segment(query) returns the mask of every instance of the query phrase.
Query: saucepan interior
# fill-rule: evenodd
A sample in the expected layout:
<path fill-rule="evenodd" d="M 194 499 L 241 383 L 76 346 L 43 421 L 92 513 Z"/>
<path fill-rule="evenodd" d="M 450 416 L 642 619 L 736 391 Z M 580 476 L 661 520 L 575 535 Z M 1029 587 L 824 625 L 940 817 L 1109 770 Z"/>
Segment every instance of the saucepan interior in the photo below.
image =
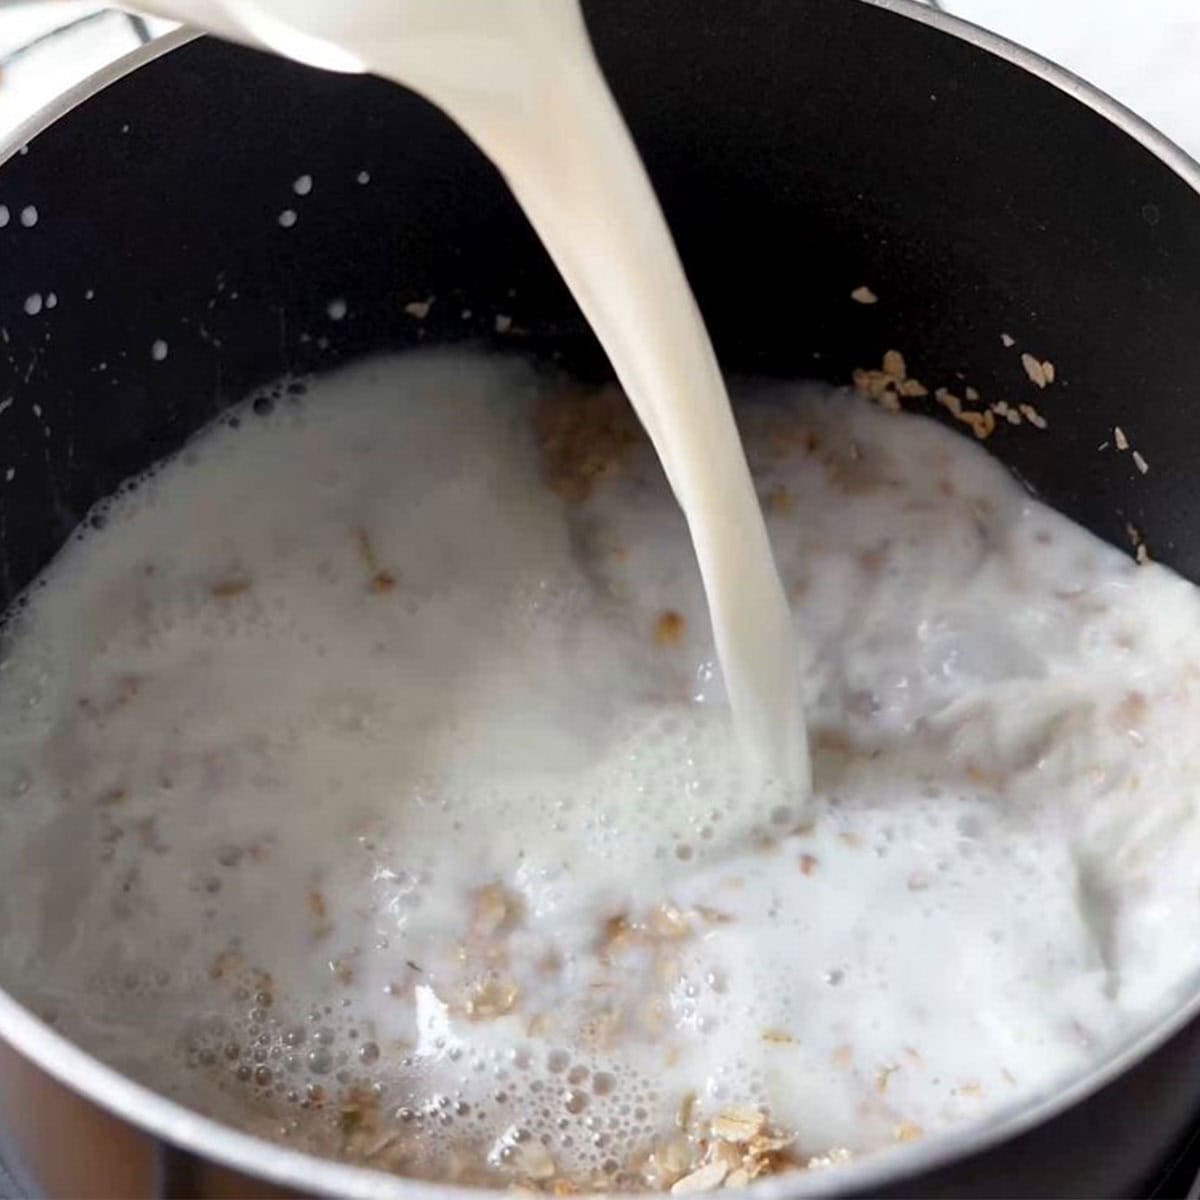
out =
<path fill-rule="evenodd" d="M 1200 578 L 1200 535 L 1191 448 L 1200 442 L 1191 366 L 1200 318 L 1200 173 L 1122 113 L 1060 77 L 1044 78 L 951 27 L 876 5 L 757 0 L 737 6 L 676 0 L 599 0 L 586 6 L 597 48 L 657 186 L 723 363 L 734 371 L 845 382 L 895 348 L 928 386 L 1028 399 L 1031 383 L 1014 343 L 1055 364 L 1054 394 L 1035 397 L 1047 425 L 989 445 L 1035 492 L 1108 540 Z M 473 340 L 562 363 L 585 377 L 605 376 L 604 358 L 496 173 L 445 119 L 414 96 L 370 79 L 325 74 L 203 39 L 151 60 L 52 122 L 0 168 L 0 199 L 14 216 L 0 244 L 0 418 L 0 602 L 11 602 L 46 563 L 96 500 L 176 447 L 226 406 L 271 379 L 320 371 L 371 351 Z M 1194 999 L 1183 996 L 1165 1024 L 1073 1088 L 977 1128 L 830 1177 L 777 1180 L 774 1194 L 890 1186 L 926 1193 L 1101 1192 L 1125 1186 L 1150 1169 L 1193 1110 L 1193 1096 L 1170 1065 L 1200 1037 L 1186 1022 Z M 0 994 L 0 1029 L 51 1069 L 160 1133 L 264 1176 L 342 1194 L 400 1194 L 416 1186 L 308 1159 L 220 1129 L 87 1064 Z M 296 228 L 279 224 L 295 178 L 319 178 Z M 1117 424 L 1134 431 L 1148 471 L 1102 448 Z M 1025 1129 L 1021 1143 L 981 1156 L 984 1144 Z M 419 322 L 404 307 L 432 296 L 438 300 Z M 22 987 L 0 966 L 0 980 L 19 1002 Z M 52 321 L 26 318 L 33 295 Z M 859 304 L 850 294 L 865 285 L 878 302 Z"/>

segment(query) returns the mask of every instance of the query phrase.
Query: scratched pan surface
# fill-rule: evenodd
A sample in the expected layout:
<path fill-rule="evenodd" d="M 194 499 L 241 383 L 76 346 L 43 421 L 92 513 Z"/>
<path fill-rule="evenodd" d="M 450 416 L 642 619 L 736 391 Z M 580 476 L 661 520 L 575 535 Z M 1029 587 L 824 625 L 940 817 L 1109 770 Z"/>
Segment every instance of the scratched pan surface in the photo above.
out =
<path fill-rule="evenodd" d="M 1128 547 L 1132 525 L 1156 557 L 1200 579 L 1200 507 L 1192 463 L 1200 432 L 1193 363 L 1200 322 L 1200 170 L 1112 103 L 1022 52 L 913 4 L 813 0 L 597 0 L 586 7 L 599 53 L 648 163 L 723 361 L 734 370 L 845 381 L 892 346 L 904 350 L 911 372 L 930 385 L 1036 404 L 1049 428 L 1002 430 L 988 444 L 1032 489 L 1111 542 Z M 96 500 L 167 452 L 249 389 L 284 374 L 306 374 L 373 350 L 483 338 L 505 349 L 559 358 L 589 375 L 606 370 L 595 343 L 495 172 L 445 120 L 416 97 L 369 79 L 328 75 L 212 41 L 176 42 L 52 120 L 0 166 L 0 201 L 11 213 L 0 243 L 0 604 L 19 594 Z M 1197 999 L 1187 994 L 1163 1024 L 1071 1086 L 983 1124 L 833 1173 L 773 1181 L 760 1194 L 1119 1195 L 1143 1187 L 1196 1114 Z M 20 1005 L 21 985 L 0 964 L 0 1032 L 43 1067 L 114 1111 L 184 1149 L 297 1189 L 363 1197 L 455 1194 L 307 1158 L 206 1121 L 122 1079 L 60 1039 Z M 1055 383 L 1038 392 L 1021 367 L 1022 348 L 1056 364 Z M 1112 446 L 1114 425 L 1126 430 L 1151 468 L 1144 474 Z M 404 305 L 437 298 L 424 322 L 405 314 Z M 868 307 L 849 298 L 864 283 L 880 297 Z M 306 173 L 317 185 L 300 199 L 290 185 Z M 496 315 L 510 316 L 519 333 L 497 334 Z M 331 318 L 330 299 L 345 299 L 345 317 Z M 288 229 L 277 218 L 290 207 L 300 218 Z"/>

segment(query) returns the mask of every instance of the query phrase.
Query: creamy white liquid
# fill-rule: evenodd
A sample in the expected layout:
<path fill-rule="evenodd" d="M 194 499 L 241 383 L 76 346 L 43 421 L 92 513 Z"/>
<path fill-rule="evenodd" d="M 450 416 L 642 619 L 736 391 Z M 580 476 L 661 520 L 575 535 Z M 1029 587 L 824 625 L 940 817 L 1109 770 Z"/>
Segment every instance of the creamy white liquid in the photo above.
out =
<path fill-rule="evenodd" d="M 362 364 L 263 414 L 247 405 L 103 509 L 104 527 L 78 535 L 9 626 L 0 681 L 0 983 L 83 1045 L 167 1094 L 272 1138 L 405 1174 L 551 1189 L 556 1179 L 604 1189 L 669 1186 L 702 1158 L 709 1124 L 734 1107 L 765 1114 L 794 1166 L 868 1152 L 986 1115 L 1082 1069 L 1158 1012 L 1198 963 L 1200 600 L 1196 589 L 1159 566 L 1140 567 L 1032 499 L 975 445 L 919 417 L 886 414 L 849 394 L 791 385 L 744 389 L 743 433 L 783 580 L 819 650 L 804 678 L 817 769 L 810 811 L 764 812 L 744 788 L 688 532 L 649 446 L 627 446 L 586 496 L 559 496 L 571 465 L 540 454 L 555 412 L 610 428 L 613 407 L 579 395 L 537 412 L 545 384 L 519 363 L 430 354 Z"/>
<path fill-rule="evenodd" d="M 746 425 L 782 582 L 712 353 L 653 196 L 591 55 L 576 5 L 563 0 L 388 0 L 342 5 L 268 4 L 209 7 L 201 19 L 327 66 L 373 70 L 418 89 L 454 117 L 502 169 L 600 337 L 650 436 L 691 532 L 694 556 L 653 456 L 633 448 L 583 501 L 566 502 L 539 481 L 534 378 L 517 366 L 432 356 L 356 368 L 269 417 L 245 409 L 106 507 L 104 529 L 78 537 L 8 626 L 0 684 L 0 983 L 120 1069 L 213 1114 L 313 1150 L 417 1176 L 551 1189 L 559 1180 L 594 1189 L 668 1187 L 710 1160 L 714 1122 L 749 1112 L 779 1138 L 768 1168 L 821 1165 L 979 1117 L 1076 1072 L 1149 1018 L 1192 970 L 1200 928 L 1194 873 L 1200 830 L 1192 739 L 1200 714 L 1200 602 L 1195 589 L 1158 567 L 1139 568 L 1030 499 L 976 448 L 918 419 L 887 417 L 845 396 L 777 390 Z M 772 812 L 745 786 L 725 704 L 768 775 L 791 785 Z M 808 770 L 802 711 L 815 730 L 816 796 L 800 811 Z M 796 642 L 786 593 L 814 642 Z M 717 1165 L 716 1187 L 749 1168 Z"/>
<path fill-rule="evenodd" d="M 452 117 L 502 172 L 596 333 L 651 438 L 686 517 L 708 598 L 709 613 L 737 727 L 758 774 L 802 798 L 809 786 L 809 763 L 800 694 L 801 656 L 792 652 L 791 619 L 744 459 L 716 358 L 649 181 L 595 60 L 577 0 L 305 0 L 234 0 L 225 4 L 199 0 L 167 7 L 185 19 L 259 42 L 292 57 L 341 70 L 367 70 L 417 90 Z"/>

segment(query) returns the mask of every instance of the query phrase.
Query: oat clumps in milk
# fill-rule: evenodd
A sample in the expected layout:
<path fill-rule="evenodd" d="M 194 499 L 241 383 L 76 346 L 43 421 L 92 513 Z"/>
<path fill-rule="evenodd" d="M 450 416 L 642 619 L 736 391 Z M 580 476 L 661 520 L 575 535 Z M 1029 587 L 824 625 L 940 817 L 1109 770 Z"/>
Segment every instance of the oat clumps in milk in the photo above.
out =
<path fill-rule="evenodd" d="M 1194 968 L 1200 921 L 1193 870 L 1200 838 L 1192 733 L 1200 716 L 1200 606 L 1195 588 L 1159 566 L 1139 566 L 1030 498 L 978 446 L 928 421 L 817 386 L 741 386 L 740 421 L 778 565 L 809 648 L 798 647 L 814 753 L 816 797 L 805 813 L 745 782 L 686 529 L 653 455 L 618 396 L 562 386 L 513 361 L 417 354 L 363 365 L 315 382 L 305 396 L 240 409 L 104 506 L 104 525 L 76 537 L 7 622 L 0 675 L 0 983 L 101 1058 L 201 1110 L 300 1147 L 409 1175 L 535 1190 L 717 1190 L 781 1171 L 823 1168 L 983 1116 L 1084 1068 L 1155 1014 Z"/>

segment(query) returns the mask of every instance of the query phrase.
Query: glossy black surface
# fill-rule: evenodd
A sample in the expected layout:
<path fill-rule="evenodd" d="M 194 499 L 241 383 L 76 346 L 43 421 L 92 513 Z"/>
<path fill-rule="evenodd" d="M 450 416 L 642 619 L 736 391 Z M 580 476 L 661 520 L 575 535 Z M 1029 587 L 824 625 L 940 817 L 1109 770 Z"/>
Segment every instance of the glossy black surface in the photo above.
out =
<path fill-rule="evenodd" d="M 1192 364 L 1200 322 L 1200 196 L 1157 159 L 1098 115 L 1017 68 L 938 31 L 848 0 L 595 0 L 587 9 L 600 54 L 655 179 L 722 359 L 730 369 L 841 380 L 895 346 L 925 383 L 1038 406 L 1051 428 L 1002 430 L 988 445 L 1040 493 L 1112 541 L 1127 546 L 1127 523 L 1142 530 L 1154 555 L 1200 578 L 1193 457 L 1200 435 Z M 508 348 L 562 357 L 589 374 L 605 370 L 596 346 L 496 174 L 442 116 L 411 95 L 368 79 L 328 75 L 208 41 L 192 44 L 120 81 L 45 132 L 0 169 L 0 200 L 14 215 L 0 236 L 0 401 L 14 401 L 0 416 L 0 600 L 11 599 L 39 570 L 96 499 L 179 444 L 224 406 L 279 375 L 300 375 L 370 350 L 481 337 Z M 1017 1144 L 895 1189 L 891 1195 L 1125 1194 L 1151 1186 L 1168 1145 L 1178 1144 L 1198 1090 L 1192 1077 L 1200 1032 L 1194 1028 L 1107 1093 Z M 1038 393 L 1020 366 L 1021 349 L 1056 363 L 1057 383 Z M 1110 446 L 1118 423 L 1151 464 L 1147 476 Z M 26 316 L 25 297 L 53 292 L 57 306 Z M 849 292 L 865 282 L 881 297 L 876 306 L 854 304 Z M 405 303 L 436 297 L 425 322 L 404 314 Z M 298 198 L 290 185 L 302 173 L 314 176 L 312 194 Z M 495 335 L 496 315 L 510 315 L 520 334 Z M 343 297 L 348 316 L 332 321 L 326 305 Z M 39 211 L 32 229 L 16 218 L 28 203 Z M 290 207 L 299 221 L 287 230 L 276 219 Z M 170 349 L 161 363 L 150 352 L 160 337 Z"/>

